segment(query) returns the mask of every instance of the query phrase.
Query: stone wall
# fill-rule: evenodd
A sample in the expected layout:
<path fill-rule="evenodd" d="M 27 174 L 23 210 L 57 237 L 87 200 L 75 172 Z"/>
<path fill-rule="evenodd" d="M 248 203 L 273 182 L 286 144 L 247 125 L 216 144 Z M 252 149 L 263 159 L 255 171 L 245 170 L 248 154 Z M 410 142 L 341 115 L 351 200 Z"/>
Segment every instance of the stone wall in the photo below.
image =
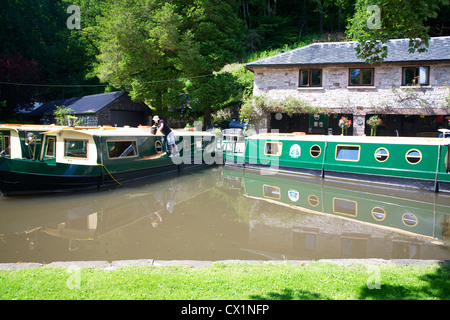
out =
<path fill-rule="evenodd" d="M 353 135 L 364 135 L 365 125 L 364 119 L 366 114 L 428 115 L 450 115 L 450 63 L 429 64 L 429 85 L 416 87 L 402 86 L 402 65 L 386 64 L 374 66 L 374 86 L 349 86 L 349 68 L 358 66 L 324 66 L 307 67 L 313 69 L 322 69 L 322 87 L 299 87 L 299 73 L 300 67 L 262 67 L 254 68 L 254 96 L 264 95 L 268 99 L 278 100 L 290 97 L 300 99 L 315 107 L 324 107 L 328 113 L 336 113 L 353 114 L 354 120 Z M 267 126 L 267 121 L 263 121 L 262 127 Z"/>
<path fill-rule="evenodd" d="M 402 75 L 402 65 L 383 65 L 374 67 L 374 86 L 352 87 L 348 85 L 349 79 L 349 66 L 334 66 L 322 68 L 322 87 L 299 87 L 299 67 L 279 68 L 254 68 L 254 96 L 265 94 L 268 98 L 283 99 L 287 97 L 293 97 L 308 101 L 311 105 L 328 108 L 332 112 L 346 112 L 360 114 L 372 113 L 403 114 L 450 114 L 448 109 L 450 90 L 450 69 L 450 63 L 430 65 L 430 85 L 419 87 L 401 87 Z"/>

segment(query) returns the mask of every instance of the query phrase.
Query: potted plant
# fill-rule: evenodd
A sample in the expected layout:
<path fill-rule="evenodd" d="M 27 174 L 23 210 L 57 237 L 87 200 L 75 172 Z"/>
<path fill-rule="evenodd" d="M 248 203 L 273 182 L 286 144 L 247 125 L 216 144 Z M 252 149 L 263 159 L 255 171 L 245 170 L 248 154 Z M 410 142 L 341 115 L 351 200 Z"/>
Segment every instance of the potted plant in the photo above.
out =
<path fill-rule="evenodd" d="M 347 129 L 352 125 L 352 121 L 347 118 L 348 117 L 343 117 L 339 120 L 338 124 L 342 131 L 341 135 L 347 134 Z"/>
<path fill-rule="evenodd" d="M 382 123 L 381 119 L 376 115 L 375 115 L 371 117 L 365 122 L 371 127 L 371 136 L 375 136 L 376 134 L 377 127 Z"/>

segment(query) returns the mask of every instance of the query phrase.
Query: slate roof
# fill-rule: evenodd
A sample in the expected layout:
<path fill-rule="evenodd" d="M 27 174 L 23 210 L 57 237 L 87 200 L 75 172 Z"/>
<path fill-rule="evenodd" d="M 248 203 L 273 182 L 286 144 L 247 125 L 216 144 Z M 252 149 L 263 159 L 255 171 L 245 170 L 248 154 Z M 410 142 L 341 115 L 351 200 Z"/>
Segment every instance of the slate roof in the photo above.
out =
<path fill-rule="evenodd" d="M 355 49 L 358 43 L 357 41 L 350 41 L 346 42 L 338 42 L 316 43 L 312 44 L 252 62 L 245 64 L 249 68 L 255 67 L 274 66 L 312 65 L 323 64 L 338 64 L 363 63 L 364 61 L 357 58 Z M 450 36 L 444 37 L 432 37 L 429 42 L 428 52 L 410 54 L 408 51 L 409 39 L 401 39 L 389 40 L 386 44 L 388 48 L 388 55 L 383 62 L 404 62 L 427 61 L 435 61 L 450 60 Z"/>
<path fill-rule="evenodd" d="M 30 113 L 31 116 L 42 115 L 46 113 L 52 115 L 57 106 L 65 106 L 73 110 L 72 114 L 77 114 L 96 113 L 123 95 L 126 91 L 116 91 L 107 93 L 84 96 L 61 100 L 54 101 L 50 101 L 45 103 L 38 108 L 34 110 Z"/>

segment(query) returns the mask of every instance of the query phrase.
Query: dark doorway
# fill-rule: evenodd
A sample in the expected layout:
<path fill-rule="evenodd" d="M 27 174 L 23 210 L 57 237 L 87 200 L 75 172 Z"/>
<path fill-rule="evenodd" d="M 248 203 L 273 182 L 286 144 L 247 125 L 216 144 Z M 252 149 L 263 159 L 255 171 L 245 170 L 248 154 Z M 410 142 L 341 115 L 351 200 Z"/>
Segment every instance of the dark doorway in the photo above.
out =
<path fill-rule="evenodd" d="M 280 133 L 303 132 L 307 133 L 309 128 L 309 114 L 294 114 L 293 116 L 289 116 L 284 113 L 272 113 L 270 120 L 270 128 L 279 130 Z"/>
<path fill-rule="evenodd" d="M 115 110 L 111 110 L 110 117 L 111 125 L 116 125 L 120 127 L 125 126 L 137 127 L 140 124 L 142 124 L 146 121 L 143 121 L 144 117 L 144 115 L 142 111 L 131 111 Z"/>
<path fill-rule="evenodd" d="M 329 118 L 329 123 L 328 125 L 333 135 L 338 135 L 342 134 L 342 130 L 339 126 L 339 121 L 342 117 L 346 117 L 350 120 L 352 120 L 352 124 L 347 130 L 346 136 L 347 135 L 353 135 L 353 115 L 351 114 L 344 114 L 338 113 L 340 114 L 331 114 Z"/>

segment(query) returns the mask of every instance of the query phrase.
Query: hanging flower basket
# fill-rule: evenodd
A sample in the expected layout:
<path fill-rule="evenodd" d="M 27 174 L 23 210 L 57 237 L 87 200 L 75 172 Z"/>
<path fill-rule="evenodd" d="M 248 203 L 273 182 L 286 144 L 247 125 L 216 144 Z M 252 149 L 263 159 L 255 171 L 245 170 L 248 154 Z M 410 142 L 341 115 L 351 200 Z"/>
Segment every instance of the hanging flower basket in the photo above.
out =
<path fill-rule="evenodd" d="M 376 115 L 375 115 L 371 117 L 365 122 L 371 127 L 371 136 L 375 136 L 376 134 L 377 127 L 382 123 L 381 119 Z"/>
<path fill-rule="evenodd" d="M 339 120 L 338 124 L 342 131 L 341 135 L 347 134 L 347 129 L 352 125 L 352 121 L 347 118 L 348 117 L 343 117 Z"/>

